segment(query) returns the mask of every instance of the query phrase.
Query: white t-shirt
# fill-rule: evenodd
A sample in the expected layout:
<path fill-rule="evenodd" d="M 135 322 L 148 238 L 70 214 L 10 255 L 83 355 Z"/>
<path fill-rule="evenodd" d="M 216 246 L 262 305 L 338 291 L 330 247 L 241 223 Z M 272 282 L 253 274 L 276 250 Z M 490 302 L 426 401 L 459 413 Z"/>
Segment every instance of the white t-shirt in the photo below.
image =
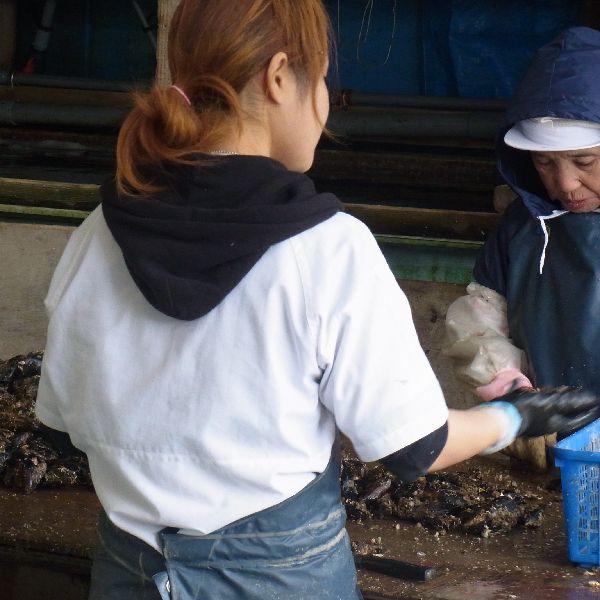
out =
<path fill-rule="evenodd" d="M 166 525 L 205 534 L 282 501 L 299 491 L 327 466 L 337 427 L 350 439 L 362 460 L 372 461 L 392 453 L 438 429 L 447 421 L 447 409 L 440 387 L 418 342 L 408 305 L 370 231 L 359 221 L 341 212 L 299 235 L 272 246 L 222 303 L 202 318 L 187 322 L 164 315 L 149 304 L 134 283 L 99 206 L 73 234 L 56 269 L 45 303 L 50 320 L 36 409 L 39 419 L 50 427 L 68 432 L 74 444 L 87 453 L 96 493 L 112 522 L 158 549 L 156 533 Z"/>

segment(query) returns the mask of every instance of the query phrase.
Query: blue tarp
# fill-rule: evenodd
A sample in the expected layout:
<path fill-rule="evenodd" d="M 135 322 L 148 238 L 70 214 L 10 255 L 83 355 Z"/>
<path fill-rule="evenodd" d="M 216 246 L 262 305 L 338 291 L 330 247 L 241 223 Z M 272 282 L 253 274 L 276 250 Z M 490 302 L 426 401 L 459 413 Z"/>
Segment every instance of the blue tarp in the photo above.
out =
<path fill-rule="evenodd" d="M 582 24 L 583 3 L 579 0 L 395 0 L 327 0 L 335 31 L 339 33 L 340 86 L 367 92 L 491 98 L 510 98 L 533 55 L 534 51 L 555 37 L 558 32 L 573 25 Z M 396 24 L 394 32 L 394 13 Z"/>
<path fill-rule="evenodd" d="M 583 1 L 576 0 L 325 0 L 335 31 L 339 33 L 339 82 L 334 78 L 333 85 L 368 92 L 420 95 L 501 98 L 509 97 L 536 49 L 549 41 L 561 30 L 581 22 Z M 129 1 L 115 0 L 62 0 L 58 4 L 50 43 L 45 59 L 47 74 L 114 79 L 147 79 L 152 77 L 155 69 L 154 53 Z M 24 0 L 19 6 L 18 66 L 22 66 L 32 41 L 44 0 Z M 155 11 L 155 0 L 137 0 L 148 16 Z"/>
<path fill-rule="evenodd" d="M 424 94 L 429 95 L 492 98 L 509 98 L 523 75 L 535 51 L 555 37 L 560 31 L 578 23 L 582 12 L 581 2 L 558 0 L 541 0 L 524 2 L 520 0 L 425 0 L 423 24 Z"/>

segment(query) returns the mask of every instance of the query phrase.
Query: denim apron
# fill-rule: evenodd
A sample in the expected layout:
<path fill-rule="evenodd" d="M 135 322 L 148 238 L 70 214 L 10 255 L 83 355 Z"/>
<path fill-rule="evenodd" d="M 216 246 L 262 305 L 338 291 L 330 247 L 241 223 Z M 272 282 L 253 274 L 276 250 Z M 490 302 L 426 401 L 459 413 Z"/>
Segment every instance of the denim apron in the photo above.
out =
<path fill-rule="evenodd" d="M 355 567 L 345 526 L 346 515 L 340 499 L 339 473 L 340 465 L 339 457 L 335 451 L 326 470 L 296 495 L 274 506 L 246 517 L 204 536 L 186 536 L 168 528 L 159 532 L 162 555 L 144 542 L 114 526 L 105 515 L 100 516 L 99 536 L 100 542 L 93 566 L 90 600 L 308 600 L 361 600 L 362 596 L 357 586 Z"/>

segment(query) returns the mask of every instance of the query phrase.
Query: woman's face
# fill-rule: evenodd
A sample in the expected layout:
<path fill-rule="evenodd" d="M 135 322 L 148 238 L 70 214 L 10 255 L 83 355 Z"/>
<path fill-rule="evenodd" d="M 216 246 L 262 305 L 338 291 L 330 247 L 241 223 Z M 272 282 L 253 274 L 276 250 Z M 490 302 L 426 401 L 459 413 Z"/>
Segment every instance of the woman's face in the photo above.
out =
<path fill-rule="evenodd" d="M 270 120 L 271 140 L 271 157 L 283 163 L 288 169 L 298 172 L 305 172 L 313 165 L 315 150 L 322 133 L 329 114 L 329 94 L 325 80 L 327 69 L 326 64 L 314 90 L 308 85 L 301 82 L 289 68 L 285 74 L 288 92 L 281 95 L 282 100 L 273 112 Z"/>
<path fill-rule="evenodd" d="M 578 213 L 589 212 L 600 208 L 600 147 L 590 148 L 590 149 L 567 151 L 543 152 L 532 152 L 533 163 L 548 193 L 553 200 L 559 201 L 565 210 Z"/>

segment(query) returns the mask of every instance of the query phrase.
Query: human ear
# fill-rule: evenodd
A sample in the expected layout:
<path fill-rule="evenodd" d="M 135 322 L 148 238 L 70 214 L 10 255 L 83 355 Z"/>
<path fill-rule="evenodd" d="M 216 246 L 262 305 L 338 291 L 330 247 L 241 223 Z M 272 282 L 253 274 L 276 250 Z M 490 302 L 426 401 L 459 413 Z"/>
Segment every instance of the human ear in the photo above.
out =
<path fill-rule="evenodd" d="M 265 73 L 265 78 L 264 85 L 266 94 L 269 99 L 277 104 L 281 104 L 284 100 L 287 91 L 288 83 L 288 58 L 286 53 L 282 52 L 278 52 L 270 60 Z"/>

